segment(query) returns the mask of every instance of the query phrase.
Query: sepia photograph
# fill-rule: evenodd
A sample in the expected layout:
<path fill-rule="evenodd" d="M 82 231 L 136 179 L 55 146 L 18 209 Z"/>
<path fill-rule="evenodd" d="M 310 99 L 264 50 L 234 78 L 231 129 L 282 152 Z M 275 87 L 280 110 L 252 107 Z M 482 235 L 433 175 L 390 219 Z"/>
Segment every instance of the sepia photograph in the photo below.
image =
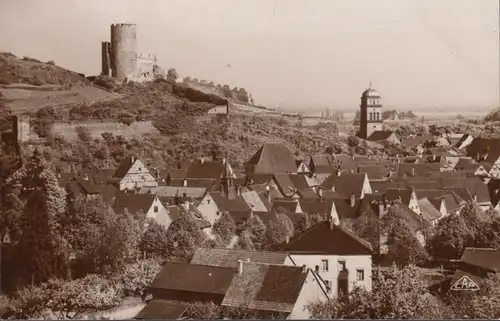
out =
<path fill-rule="evenodd" d="M 500 0 L 0 0 L 0 319 L 24 320 L 355 319 L 500 319 Z"/>

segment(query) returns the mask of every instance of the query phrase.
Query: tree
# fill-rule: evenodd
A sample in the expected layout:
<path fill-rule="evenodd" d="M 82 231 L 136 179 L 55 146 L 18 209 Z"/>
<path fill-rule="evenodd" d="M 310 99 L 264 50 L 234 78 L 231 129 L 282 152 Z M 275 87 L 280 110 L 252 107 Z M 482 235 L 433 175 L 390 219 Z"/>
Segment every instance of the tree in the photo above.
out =
<path fill-rule="evenodd" d="M 243 227 L 243 232 L 241 233 L 240 240 L 244 241 L 248 246 L 251 244 L 255 250 L 262 250 L 264 246 L 266 241 L 266 237 L 267 227 L 260 218 L 256 214 L 251 214 L 250 218 L 243 224 L 242 229 Z M 248 237 L 247 241 L 244 237 Z"/>
<path fill-rule="evenodd" d="M 213 228 L 213 232 L 223 245 L 228 245 L 231 240 L 235 234 L 236 230 L 236 225 L 233 219 L 229 213 L 225 212 L 214 222 Z"/>
<path fill-rule="evenodd" d="M 309 214 L 307 213 L 301 213 L 299 219 L 295 225 L 294 230 L 295 228 L 295 233 L 299 234 L 307 229 L 312 226 L 311 223 L 311 219 Z"/>
<path fill-rule="evenodd" d="M 79 140 L 85 143 L 87 143 L 91 141 L 92 139 L 92 135 L 90 131 L 87 127 L 79 126 L 75 128 L 75 130 L 78 136 Z"/>
<path fill-rule="evenodd" d="M 162 268 L 159 259 L 148 259 L 146 260 L 140 260 L 134 263 L 127 264 L 123 272 L 120 274 L 119 279 L 123 287 L 124 295 L 128 296 L 139 295 L 144 300 L 146 297 L 147 291 Z"/>
<path fill-rule="evenodd" d="M 382 219 L 381 225 L 382 227 L 381 232 L 386 236 L 387 240 L 388 251 L 386 257 L 389 262 L 393 262 L 400 266 L 405 266 L 410 264 L 415 265 L 423 264 L 428 258 L 428 254 L 423 246 L 417 238 L 414 230 L 410 227 L 409 222 L 412 218 L 407 216 L 397 203 L 391 207 L 386 215 Z"/>
<path fill-rule="evenodd" d="M 147 229 L 146 230 L 141 237 L 140 241 L 139 246 L 140 251 L 145 254 L 149 257 L 153 257 L 166 258 L 168 255 L 168 242 L 167 229 L 162 225 L 158 224 L 155 220 L 151 219 L 148 223 Z"/>
<path fill-rule="evenodd" d="M 10 199 L 15 207 L 10 209 L 18 214 L 16 231 L 12 236 L 12 241 L 16 248 L 19 270 L 25 280 L 42 281 L 51 277 L 64 275 L 67 271 L 67 266 L 69 262 L 69 253 L 67 249 L 65 240 L 61 237 L 60 231 L 59 218 L 66 210 L 66 194 L 64 189 L 60 187 L 56 176 L 51 166 L 45 162 L 38 148 L 22 167 L 14 173 L 6 182 L 7 188 L 10 192 Z M 18 200 L 23 200 L 22 205 Z"/>
<path fill-rule="evenodd" d="M 292 237 L 294 233 L 294 228 L 293 223 L 287 214 L 278 208 L 278 212 L 275 215 L 275 219 L 272 219 L 268 226 L 266 236 L 267 236 L 266 245 L 268 247 L 272 247 L 273 245 L 277 245 L 281 244 L 285 242 L 287 237 Z"/>
<path fill-rule="evenodd" d="M 440 300 L 429 292 L 418 268 L 411 265 L 399 270 L 394 264 L 391 268 L 386 271 L 379 271 L 378 275 L 374 282 L 372 291 L 368 292 L 363 288 L 356 288 L 347 296 L 343 296 L 337 299 L 322 303 L 318 303 L 312 304 L 309 308 L 314 318 L 356 319 L 437 319 L 445 317 L 449 314 L 444 305 Z"/>
<path fill-rule="evenodd" d="M 202 233 L 190 213 L 186 213 L 171 223 L 167 231 L 167 238 L 169 246 L 168 251 L 171 255 L 184 259 L 190 258 L 194 252 L 196 248 L 202 244 L 204 240 Z"/>
<path fill-rule="evenodd" d="M 176 82 L 179 76 L 175 68 L 172 68 L 167 71 L 167 81 L 174 83 Z"/>
<path fill-rule="evenodd" d="M 474 232 L 467 224 L 464 218 L 459 215 L 450 215 L 441 219 L 436 226 L 433 235 L 427 245 L 428 252 L 435 258 L 459 259 L 461 256 L 465 247 L 470 244 L 474 236 Z"/>
<path fill-rule="evenodd" d="M 122 290 L 120 286 L 113 282 L 96 275 L 89 275 L 85 277 L 70 281 L 59 279 L 51 279 L 37 287 L 30 287 L 20 291 L 17 295 L 14 301 L 12 315 L 17 318 L 30 318 L 39 317 L 43 311 L 50 309 L 51 311 L 60 313 L 59 319 L 70 319 L 81 318 L 87 313 L 107 309 L 118 306 L 122 301 Z"/>
<path fill-rule="evenodd" d="M 136 257 L 142 226 L 142 221 L 135 218 L 127 212 L 118 215 L 100 198 L 79 197 L 74 199 L 70 199 L 67 213 L 62 220 L 63 229 L 73 254 L 77 275 L 83 276 L 88 273 L 98 273 L 103 274 L 114 273 L 122 269 L 128 259 Z"/>

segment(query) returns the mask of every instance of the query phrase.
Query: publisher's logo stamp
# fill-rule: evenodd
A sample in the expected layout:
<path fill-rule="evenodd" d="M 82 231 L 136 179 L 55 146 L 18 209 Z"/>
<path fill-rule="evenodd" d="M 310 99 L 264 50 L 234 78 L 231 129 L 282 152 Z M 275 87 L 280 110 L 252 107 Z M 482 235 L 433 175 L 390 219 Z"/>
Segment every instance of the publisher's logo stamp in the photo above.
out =
<path fill-rule="evenodd" d="M 464 275 L 457 281 L 452 285 L 450 289 L 456 291 L 477 291 L 480 289 L 478 285 L 470 278 L 469 277 Z"/>

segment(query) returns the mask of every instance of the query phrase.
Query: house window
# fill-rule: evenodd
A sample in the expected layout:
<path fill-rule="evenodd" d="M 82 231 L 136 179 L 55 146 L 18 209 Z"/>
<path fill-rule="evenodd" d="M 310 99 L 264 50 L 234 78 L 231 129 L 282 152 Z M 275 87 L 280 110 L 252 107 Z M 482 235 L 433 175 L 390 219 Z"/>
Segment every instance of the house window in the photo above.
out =
<path fill-rule="evenodd" d="M 158 206 L 154 206 L 154 213 L 157 213 L 159 210 Z"/>
<path fill-rule="evenodd" d="M 140 167 L 139 166 L 138 171 L 142 171 L 142 168 Z"/>
<path fill-rule="evenodd" d="M 364 281 L 364 270 L 362 269 L 357 269 L 357 278 L 356 276 L 357 281 Z"/>
<path fill-rule="evenodd" d="M 316 265 L 315 268 L 315 272 L 318 273 L 319 273 L 319 265 Z"/>
<path fill-rule="evenodd" d="M 377 120 L 381 119 L 380 118 L 380 114 L 381 113 L 377 112 Z"/>
<path fill-rule="evenodd" d="M 343 261 L 338 261 L 338 270 L 341 271 L 342 271 L 346 270 L 346 262 L 342 260 Z"/>
<path fill-rule="evenodd" d="M 328 260 L 323 260 L 321 261 L 322 271 L 324 272 L 328 272 L 329 269 Z"/>

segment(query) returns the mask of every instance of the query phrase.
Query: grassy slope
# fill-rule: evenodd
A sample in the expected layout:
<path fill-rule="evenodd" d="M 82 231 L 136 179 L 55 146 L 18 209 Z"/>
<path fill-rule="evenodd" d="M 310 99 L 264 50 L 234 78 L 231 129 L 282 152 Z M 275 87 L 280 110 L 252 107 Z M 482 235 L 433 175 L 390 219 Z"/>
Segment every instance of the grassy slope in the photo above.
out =
<path fill-rule="evenodd" d="M 43 63 L 31 58 L 20 58 L 8 53 L 0 53 L 0 93 L 3 97 L 6 106 L 15 114 L 20 114 L 34 111 L 48 107 L 59 108 L 65 108 L 77 104 L 89 104 L 99 101 L 119 98 L 118 95 L 109 92 L 101 88 L 92 85 L 92 83 L 77 73 L 64 69 L 51 63 Z"/>
<path fill-rule="evenodd" d="M 171 85 L 163 81 L 141 84 L 134 83 L 115 85 L 112 91 L 121 98 L 112 100 L 98 100 L 91 103 L 87 100 L 75 100 L 60 104 L 61 100 L 68 99 L 73 88 L 91 88 L 88 81 L 77 74 L 53 65 L 20 59 L 8 54 L 0 54 L 0 63 L 8 67 L 0 72 L 0 79 L 6 79 L 11 83 L 40 83 L 57 85 L 70 84 L 72 88 L 67 87 L 65 94 L 43 96 L 54 89 L 46 85 L 29 94 L 37 99 L 44 98 L 43 108 L 30 112 L 37 122 L 49 123 L 55 120 L 66 120 L 101 119 L 118 120 L 126 123 L 138 120 L 152 120 L 162 134 L 129 141 L 125 144 L 119 139 L 87 143 L 85 147 L 61 143 L 51 139 L 47 147 L 53 159 L 65 164 L 78 164 L 87 159 L 87 163 L 99 166 L 111 160 L 115 164 L 128 154 L 133 153 L 141 155 L 151 165 L 161 167 L 174 167 L 179 160 L 196 156 L 209 155 L 215 150 L 221 155 L 226 155 L 235 166 L 241 168 L 246 160 L 266 141 L 284 141 L 300 156 L 312 153 L 324 152 L 327 146 L 336 146 L 347 151 L 345 140 L 338 137 L 331 128 L 307 128 L 298 126 L 293 118 L 271 118 L 239 115 L 231 118 L 230 125 L 214 122 L 199 122 L 197 116 L 205 115 L 208 110 L 216 105 L 211 102 L 220 103 L 216 97 L 205 97 L 194 94 L 197 101 L 193 103 L 191 93 L 186 99 L 185 90 L 172 90 Z M 20 94 L 19 88 L 4 96 Z M 66 108 L 53 108 L 62 105 Z"/>

